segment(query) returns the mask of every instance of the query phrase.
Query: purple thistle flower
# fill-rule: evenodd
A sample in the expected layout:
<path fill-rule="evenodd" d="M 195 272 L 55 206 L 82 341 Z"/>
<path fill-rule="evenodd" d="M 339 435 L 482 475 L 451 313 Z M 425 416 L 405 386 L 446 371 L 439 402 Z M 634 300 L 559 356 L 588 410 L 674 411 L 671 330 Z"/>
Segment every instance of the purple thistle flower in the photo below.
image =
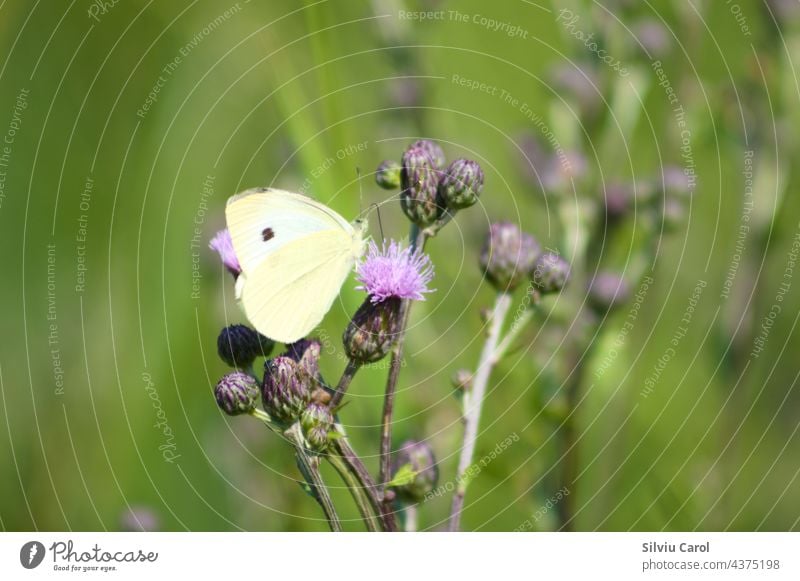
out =
<path fill-rule="evenodd" d="M 410 248 L 403 248 L 396 241 L 391 241 L 387 248 L 386 241 L 380 249 L 374 241 L 370 241 L 365 260 L 357 265 L 356 270 L 357 280 L 361 283 L 356 289 L 368 292 L 372 303 L 379 303 L 391 297 L 397 297 L 403 299 L 424 300 L 423 294 L 431 291 L 427 286 L 434 276 L 433 267 L 428 256 L 418 251 L 412 253 Z"/>
<path fill-rule="evenodd" d="M 227 228 L 218 232 L 212 239 L 209 244 L 210 248 L 218 253 L 225 267 L 236 277 L 241 273 L 241 267 L 235 253 L 231 237 Z"/>

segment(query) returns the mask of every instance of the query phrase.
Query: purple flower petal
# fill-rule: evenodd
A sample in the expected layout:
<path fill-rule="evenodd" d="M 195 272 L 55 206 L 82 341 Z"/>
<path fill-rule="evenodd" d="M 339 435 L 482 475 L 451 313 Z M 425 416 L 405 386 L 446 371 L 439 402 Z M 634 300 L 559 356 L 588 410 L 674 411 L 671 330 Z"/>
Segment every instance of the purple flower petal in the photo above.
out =
<path fill-rule="evenodd" d="M 218 253 L 225 267 L 235 276 L 241 273 L 241 267 L 236 256 L 233 246 L 232 240 L 228 228 L 218 232 L 210 242 L 209 247 Z"/>
<path fill-rule="evenodd" d="M 380 249 L 374 241 L 370 241 L 366 258 L 356 266 L 357 280 L 361 283 L 356 289 L 367 291 L 373 303 L 381 302 L 391 297 L 397 297 L 403 299 L 424 300 L 424 293 L 432 292 L 427 286 L 434 274 L 432 265 L 428 256 L 418 251 L 412 253 L 410 248 L 404 248 L 395 241 L 391 241 L 387 248 L 386 241 Z"/>

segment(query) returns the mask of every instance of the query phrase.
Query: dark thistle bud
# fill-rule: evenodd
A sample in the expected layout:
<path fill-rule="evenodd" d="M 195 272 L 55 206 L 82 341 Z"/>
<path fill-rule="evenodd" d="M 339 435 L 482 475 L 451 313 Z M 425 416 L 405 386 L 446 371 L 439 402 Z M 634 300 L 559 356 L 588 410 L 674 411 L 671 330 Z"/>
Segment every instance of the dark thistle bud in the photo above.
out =
<path fill-rule="evenodd" d="M 390 190 L 399 188 L 401 184 L 401 165 L 396 162 L 388 160 L 384 160 L 378 167 L 376 171 L 375 178 L 377 185 L 384 189 Z"/>
<path fill-rule="evenodd" d="M 288 424 L 296 421 L 302 412 L 311 400 L 311 390 L 309 386 L 311 378 L 308 374 L 295 360 L 288 356 L 279 356 L 266 362 L 265 366 L 262 396 L 265 410 L 276 419 Z"/>
<path fill-rule="evenodd" d="M 401 175 L 401 207 L 408 218 L 420 227 L 425 227 L 436 221 L 442 213 L 443 209 L 438 194 L 438 178 L 429 154 L 421 147 L 411 147 L 403 153 Z"/>
<path fill-rule="evenodd" d="M 551 252 L 547 252 L 538 257 L 532 271 L 532 281 L 541 294 L 548 294 L 560 292 L 566 284 L 569 278 L 570 266 L 559 254 Z"/>
<path fill-rule="evenodd" d="M 433 165 L 434 169 L 441 170 L 445 167 L 446 159 L 442 148 L 435 142 L 430 140 L 422 139 L 410 144 L 409 149 L 417 147 L 422 149 L 426 153 L 427 153 Z"/>
<path fill-rule="evenodd" d="M 370 363 L 380 360 L 389 353 L 397 337 L 401 327 L 400 310 L 402 299 L 392 296 L 378 302 L 373 302 L 371 297 L 368 297 L 354 315 L 343 335 L 344 348 L 349 358 L 358 363 Z"/>
<path fill-rule="evenodd" d="M 406 502 L 419 502 L 423 500 L 426 494 L 430 493 L 436 485 L 438 480 L 438 469 L 433 451 L 429 445 L 425 442 L 410 440 L 402 445 L 396 455 L 392 472 L 394 480 L 399 481 L 394 488 L 399 499 Z"/>
<path fill-rule="evenodd" d="M 464 159 L 458 159 L 451 163 L 445 171 L 439 183 L 439 194 L 449 208 L 457 210 L 466 208 L 476 203 L 483 187 L 484 181 L 484 174 L 479 164 L 475 161 Z"/>
<path fill-rule="evenodd" d="M 251 412 L 255 408 L 259 393 L 258 386 L 256 380 L 248 374 L 236 371 L 225 375 L 217 384 L 214 390 L 215 399 L 219 407 L 228 415 L 237 415 Z"/>
<path fill-rule="evenodd" d="M 231 367 L 249 368 L 258 356 L 268 356 L 274 347 L 274 342 L 256 331 L 244 325 L 235 324 L 224 328 L 220 333 L 217 341 L 218 353 L 221 359 Z"/>
<path fill-rule="evenodd" d="M 590 306 L 597 312 L 601 314 L 605 313 L 625 303 L 628 299 L 630 295 L 630 290 L 626 281 L 620 276 L 616 274 L 607 272 L 603 272 L 597 274 L 590 284 L 588 295 L 588 301 Z"/>
<path fill-rule="evenodd" d="M 508 222 L 500 222 L 491 225 L 480 257 L 480 266 L 491 283 L 497 290 L 512 291 L 524 280 L 528 277 L 541 250 L 539 245 L 532 236 L 521 231 L 515 224 Z"/>
<path fill-rule="evenodd" d="M 301 426 L 305 438 L 311 449 L 318 452 L 324 451 L 327 447 L 329 440 L 329 434 L 333 428 L 334 420 L 332 413 L 327 406 L 312 402 L 303 410 L 300 419 Z"/>
<path fill-rule="evenodd" d="M 473 375 L 468 369 L 460 369 L 452 376 L 451 381 L 452 385 L 457 391 L 462 392 L 468 391 L 471 389 L 473 380 Z"/>

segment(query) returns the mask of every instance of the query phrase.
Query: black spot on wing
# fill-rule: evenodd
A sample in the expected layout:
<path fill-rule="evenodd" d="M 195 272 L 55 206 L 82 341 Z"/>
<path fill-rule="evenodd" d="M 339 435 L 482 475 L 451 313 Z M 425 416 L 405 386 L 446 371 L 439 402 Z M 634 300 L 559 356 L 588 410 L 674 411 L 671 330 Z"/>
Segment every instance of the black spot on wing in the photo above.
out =
<path fill-rule="evenodd" d="M 269 227 L 268 227 L 263 230 L 262 231 L 262 238 L 264 242 L 266 242 L 272 239 L 275 235 L 273 229 Z"/>

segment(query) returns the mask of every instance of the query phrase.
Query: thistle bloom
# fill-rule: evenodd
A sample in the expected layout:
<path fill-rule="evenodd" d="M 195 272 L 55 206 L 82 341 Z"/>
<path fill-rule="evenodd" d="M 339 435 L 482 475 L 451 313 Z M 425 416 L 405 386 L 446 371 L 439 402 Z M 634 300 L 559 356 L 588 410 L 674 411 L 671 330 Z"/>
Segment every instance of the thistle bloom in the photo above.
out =
<path fill-rule="evenodd" d="M 232 240 L 227 228 L 218 232 L 212 239 L 209 244 L 210 248 L 218 253 L 225 267 L 232 273 L 234 277 L 238 276 L 242 270 L 234 250 Z"/>
<path fill-rule="evenodd" d="M 427 286 L 433 278 L 433 267 L 428 256 L 418 251 L 412 253 L 411 248 L 403 248 L 396 241 L 391 241 L 387 247 L 385 241 L 380 249 L 373 241 L 370 241 L 365 260 L 357 265 L 356 270 L 357 279 L 361 284 L 355 289 L 367 291 L 371 303 L 379 303 L 391 297 L 403 299 L 424 300 L 424 293 L 432 292 Z"/>

